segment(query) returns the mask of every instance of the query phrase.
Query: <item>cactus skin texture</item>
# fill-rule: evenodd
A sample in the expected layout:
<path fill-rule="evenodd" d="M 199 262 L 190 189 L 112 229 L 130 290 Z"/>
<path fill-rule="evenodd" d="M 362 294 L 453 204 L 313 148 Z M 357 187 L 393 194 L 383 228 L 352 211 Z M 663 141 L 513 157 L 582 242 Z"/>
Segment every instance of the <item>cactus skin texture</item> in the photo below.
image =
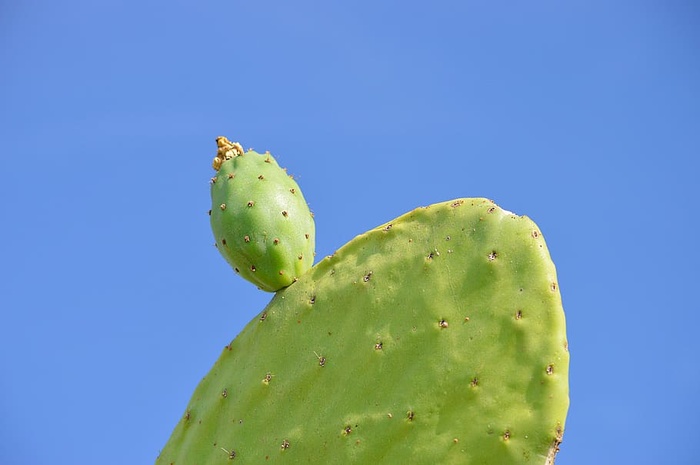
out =
<path fill-rule="evenodd" d="M 260 154 L 250 150 L 245 152 L 239 143 L 232 143 L 224 137 L 217 138 L 218 152 L 212 164 L 218 174 L 211 181 L 212 207 L 210 211 L 210 222 L 216 241 L 216 247 L 237 273 L 263 290 L 273 292 L 289 285 L 313 266 L 315 247 L 315 226 L 313 217 L 298 185 L 278 164 L 270 153 Z"/>
<path fill-rule="evenodd" d="M 320 262 L 294 284 L 278 292 L 268 304 L 223 351 L 218 361 L 198 386 L 184 414 L 158 458 L 157 464 L 198 465 L 232 463 L 327 464 L 552 464 L 563 435 L 568 404 L 568 376 L 569 358 L 564 316 L 556 274 L 541 232 L 529 218 L 507 212 L 486 199 L 460 199 L 415 210 L 357 237 Z"/>

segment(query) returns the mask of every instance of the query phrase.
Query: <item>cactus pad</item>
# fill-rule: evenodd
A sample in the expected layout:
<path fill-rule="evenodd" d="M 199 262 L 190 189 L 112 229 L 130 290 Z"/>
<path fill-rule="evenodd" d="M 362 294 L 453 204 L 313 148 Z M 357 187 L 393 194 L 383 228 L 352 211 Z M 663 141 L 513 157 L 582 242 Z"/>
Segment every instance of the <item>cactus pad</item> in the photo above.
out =
<path fill-rule="evenodd" d="M 530 219 L 509 213 L 486 199 L 460 199 L 415 210 L 357 237 L 319 263 L 290 286 L 276 293 L 272 300 L 225 349 L 208 375 L 202 380 L 157 462 L 164 464 L 278 463 L 283 464 L 552 464 L 562 438 L 568 406 L 568 352 L 564 316 L 555 270 L 540 230 Z"/>

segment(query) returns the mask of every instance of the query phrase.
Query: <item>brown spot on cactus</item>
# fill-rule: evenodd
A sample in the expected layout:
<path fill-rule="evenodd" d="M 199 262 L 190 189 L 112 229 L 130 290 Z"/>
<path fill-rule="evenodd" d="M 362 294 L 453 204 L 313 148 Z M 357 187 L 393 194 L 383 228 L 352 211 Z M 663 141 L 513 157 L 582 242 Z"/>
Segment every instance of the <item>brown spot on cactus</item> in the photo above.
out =
<path fill-rule="evenodd" d="M 251 200 L 252 201 L 248 201 L 247 204 L 248 207 L 253 207 L 255 204 L 255 202 Z"/>
<path fill-rule="evenodd" d="M 522 310 L 517 310 L 515 314 L 515 318 L 516 320 L 520 320 L 522 317 Z"/>
<path fill-rule="evenodd" d="M 498 253 L 494 250 L 495 251 L 491 251 L 488 255 L 488 260 L 491 261 L 495 260 L 498 256 Z"/>
<path fill-rule="evenodd" d="M 221 205 L 220 203 L 220 208 L 222 211 L 226 210 L 226 205 L 227 204 L 223 203 Z"/>
<path fill-rule="evenodd" d="M 370 271 L 363 276 L 363 280 L 364 282 L 368 282 L 371 278 L 373 273 L 374 272 Z"/>
<path fill-rule="evenodd" d="M 264 176 L 262 174 L 258 176 L 259 181 L 260 180 L 264 180 Z"/>
<path fill-rule="evenodd" d="M 445 319 L 441 319 L 438 324 L 441 329 L 448 328 L 449 324 L 448 323 Z"/>
<path fill-rule="evenodd" d="M 380 340 L 380 342 L 375 343 L 374 348 L 376 350 L 382 350 L 383 348 L 383 344 Z"/>
<path fill-rule="evenodd" d="M 506 430 L 503 434 L 503 439 L 504 441 L 508 441 L 510 439 L 511 435 L 510 431 L 508 430 Z"/>
<path fill-rule="evenodd" d="M 284 439 L 281 445 L 281 449 L 284 450 L 288 449 L 290 446 L 289 440 Z"/>
<path fill-rule="evenodd" d="M 552 441 L 547 457 L 546 465 L 553 465 L 555 462 L 555 458 L 560 449 L 560 445 L 562 441 L 561 431 L 559 426 L 557 429 L 557 434 L 556 438 Z"/>
<path fill-rule="evenodd" d="M 553 364 L 549 364 L 546 368 L 546 374 L 548 375 L 552 375 L 554 372 L 554 366 Z"/>
<path fill-rule="evenodd" d="M 226 398 L 227 398 L 228 394 L 228 392 L 226 388 L 224 388 L 221 393 L 221 397 Z"/>
<path fill-rule="evenodd" d="M 285 210 L 283 210 L 282 213 L 283 216 L 286 217 L 288 216 L 288 212 Z"/>
<path fill-rule="evenodd" d="M 296 192 L 296 189 L 292 188 L 290 188 L 289 191 L 293 194 L 297 193 Z"/>
<path fill-rule="evenodd" d="M 415 417 L 415 414 L 413 410 L 409 410 L 407 413 L 407 420 L 409 421 L 413 421 Z"/>
<path fill-rule="evenodd" d="M 244 242 L 248 243 L 250 242 L 250 238 L 247 234 L 245 237 L 244 235 Z"/>

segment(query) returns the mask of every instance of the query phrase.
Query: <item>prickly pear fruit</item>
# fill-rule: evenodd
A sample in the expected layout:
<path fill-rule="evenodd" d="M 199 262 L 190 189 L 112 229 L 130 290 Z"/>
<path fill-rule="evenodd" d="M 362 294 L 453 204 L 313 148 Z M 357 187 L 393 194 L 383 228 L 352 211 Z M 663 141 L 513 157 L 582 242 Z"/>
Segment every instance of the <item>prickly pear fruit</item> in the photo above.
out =
<path fill-rule="evenodd" d="M 237 273 L 263 290 L 273 292 L 289 285 L 313 266 L 315 246 L 315 226 L 313 217 L 298 185 L 278 164 L 270 153 L 260 154 L 251 150 L 245 152 L 240 144 L 230 142 L 226 137 L 218 137 L 217 142 L 218 150 L 213 162 L 217 175 L 211 179 L 211 199 L 210 222 L 216 241 L 216 247 Z"/>
<path fill-rule="evenodd" d="M 324 258 L 294 284 L 278 292 L 264 310 L 225 348 L 218 361 L 198 386 L 182 418 L 156 463 L 161 464 L 222 464 L 233 458 L 239 464 L 462 464 L 477 465 L 552 464 L 563 435 L 568 404 L 568 377 L 569 359 L 564 316 L 555 268 L 539 228 L 528 218 L 511 214 L 485 199 L 459 199 L 413 211 L 353 239 L 332 256 Z"/>

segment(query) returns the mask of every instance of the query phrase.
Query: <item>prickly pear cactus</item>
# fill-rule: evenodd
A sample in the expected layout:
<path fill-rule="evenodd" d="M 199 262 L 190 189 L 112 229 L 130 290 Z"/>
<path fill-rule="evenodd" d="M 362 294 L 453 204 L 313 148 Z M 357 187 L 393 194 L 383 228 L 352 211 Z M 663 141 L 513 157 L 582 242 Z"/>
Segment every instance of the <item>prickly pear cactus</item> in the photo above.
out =
<path fill-rule="evenodd" d="M 357 237 L 299 277 L 296 283 L 276 293 L 272 300 L 225 349 L 208 375 L 201 382 L 156 463 L 177 465 L 238 463 L 321 464 L 552 464 L 563 435 L 568 404 L 568 351 L 564 317 L 556 274 L 540 229 L 528 218 L 508 213 L 487 199 L 460 199 L 418 209 Z"/>
<path fill-rule="evenodd" d="M 270 153 L 260 154 L 253 151 L 244 151 L 240 144 L 231 142 L 223 136 L 217 139 L 218 151 L 212 165 L 218 174 L 211 180 L 212 207 L 210 211 L 210 222 L 216 241 L 216 247 L 237 273 L 263 290 L 273 292 L 289 285 L 313 266 L 315 243 L 315 226 L 313 217 L 298 185 L 277 163 Z"/>

